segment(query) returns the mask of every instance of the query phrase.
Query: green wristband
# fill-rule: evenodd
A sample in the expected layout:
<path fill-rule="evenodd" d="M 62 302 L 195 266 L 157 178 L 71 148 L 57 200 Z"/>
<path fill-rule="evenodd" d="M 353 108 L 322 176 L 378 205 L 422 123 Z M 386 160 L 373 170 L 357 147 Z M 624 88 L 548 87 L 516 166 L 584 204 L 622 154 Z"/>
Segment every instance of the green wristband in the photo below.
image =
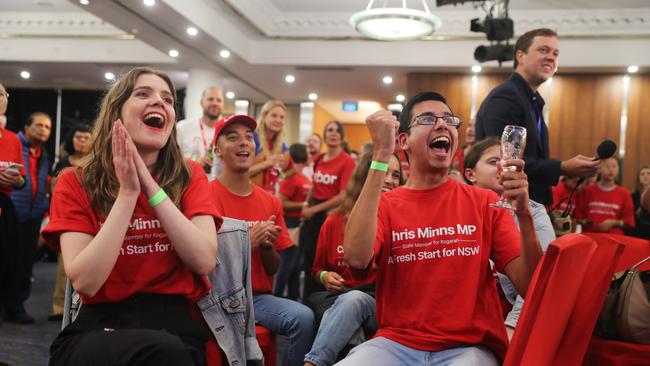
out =
<path fill-rule="evenodd" d="M 387 172 L 388 170 L 389 165 L 386 163 L 381 162 L 373 160 L 370 165 L 370 169 L 379 170 L 377 171 Z"/>
<path fill-rule="evenodd" d="M 323 271 L 325 270 L 321 271 L 319 275 L 319 279 L 322 285 L 323 283 L 324 285 L 323 280 L 324 278 L 327 273 L 327 271 Z"/>
<path fill-rule="evenodd" d="M 151 197 L 149 198 L 149 202 L 151 206 L 151 207 L 155 207 L 158 205 L 168 197 L 165 191 L 161 188 L 158 192 Z"/>

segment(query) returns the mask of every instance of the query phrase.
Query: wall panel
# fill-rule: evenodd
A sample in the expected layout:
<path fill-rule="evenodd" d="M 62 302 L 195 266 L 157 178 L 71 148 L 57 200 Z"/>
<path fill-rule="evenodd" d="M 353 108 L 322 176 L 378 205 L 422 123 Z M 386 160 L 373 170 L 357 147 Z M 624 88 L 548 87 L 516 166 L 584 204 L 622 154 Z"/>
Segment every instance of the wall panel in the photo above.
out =
<path fill-rule="evenodd" d="M 626 137 L 626 153 L 623 164 L 623 184 L 632 191 L 635 189 L 637 172 L 640 167 L 645 164 L 650 164 L 650 75 L 636 75 L 631 76 L 628 100 L 628 121 Z"/>

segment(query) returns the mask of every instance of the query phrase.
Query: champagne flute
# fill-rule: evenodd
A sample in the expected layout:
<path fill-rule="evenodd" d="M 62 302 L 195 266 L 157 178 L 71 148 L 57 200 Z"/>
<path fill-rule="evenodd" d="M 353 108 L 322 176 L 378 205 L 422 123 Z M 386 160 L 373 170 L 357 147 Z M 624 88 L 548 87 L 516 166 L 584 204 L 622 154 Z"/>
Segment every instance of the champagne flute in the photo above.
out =
<path fill-rule="evenodd" d="M 525 148 L 527 132 L 524 127 L 512 125 L 506 125 L 501 136 L 501 165 L 503 171 L 513 171 L 517 168 L 514 166 L 505 166 L 505 161 L 513 159 L 522 159 Z M 506 199 L 502 193 L 500 200 L 489 205 L 493 207 L 514 210 L 510 203 Z"/>

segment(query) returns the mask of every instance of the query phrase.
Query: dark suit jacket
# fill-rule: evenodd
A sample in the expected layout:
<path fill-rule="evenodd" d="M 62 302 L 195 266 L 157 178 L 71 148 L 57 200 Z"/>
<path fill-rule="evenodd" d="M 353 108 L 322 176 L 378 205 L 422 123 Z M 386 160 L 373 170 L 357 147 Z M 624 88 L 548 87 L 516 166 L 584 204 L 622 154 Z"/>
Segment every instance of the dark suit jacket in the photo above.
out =
<path fill-rule="evenodd" d="M 527 141 L 524 154 L 525 166 L 525 171 L 528 175 L 530 198 L 535 201 L 549 206 L 552 202 L 551 186 L 557 185 L 560 174 L 560 161 L 549 159 L 549 145 L 548 130 L 546 124 L 542 123 L 541 136 L 538 132 L 537 119 L 534 105 L 537 99 L 543 107 L 544 102 L 539 93 L 533 91 L 523 77 L 514 71 L 509 78 L 490 92 L 481 105 L 476 116 L 476 141 L 489 136 L 495 136 L 500 137 L 506 125 L 517 125 L 527 128 Z"/>

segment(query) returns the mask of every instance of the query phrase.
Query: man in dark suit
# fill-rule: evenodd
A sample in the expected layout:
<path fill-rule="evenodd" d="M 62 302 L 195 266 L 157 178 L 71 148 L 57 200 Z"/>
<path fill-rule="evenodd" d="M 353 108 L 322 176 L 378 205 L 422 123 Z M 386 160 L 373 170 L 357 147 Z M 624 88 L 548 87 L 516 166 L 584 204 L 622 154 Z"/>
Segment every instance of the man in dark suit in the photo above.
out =
<path fill-rule="evenodd" d="M 549 159 L 549 139 L 548 130 L 543 118 L 542 110 L 545 102 L 537 91 L 540 85 L 553 76 L 556 69 L 559 52 L 557 35 L 553 30 L 542 28 L 529 31 L 521 36 L 516 42 L 514 60 L 514 71 L 508 79 L 491 91 L 481 105 L 476 117 L 476 139 L 480 140 L 488 136 L 500 137 L 505 125 L 518 125 L 527 128 L 527 142 L 524 154 L 525 171 L 528 175 L 530 196 L 533 201 L 547 206 L 552 204 L 551 186 L 557 185 L 560 175 L 588 177 L 596 174 L 600 163 L 592 158 L 579 155 L 564 161 Z"/>

